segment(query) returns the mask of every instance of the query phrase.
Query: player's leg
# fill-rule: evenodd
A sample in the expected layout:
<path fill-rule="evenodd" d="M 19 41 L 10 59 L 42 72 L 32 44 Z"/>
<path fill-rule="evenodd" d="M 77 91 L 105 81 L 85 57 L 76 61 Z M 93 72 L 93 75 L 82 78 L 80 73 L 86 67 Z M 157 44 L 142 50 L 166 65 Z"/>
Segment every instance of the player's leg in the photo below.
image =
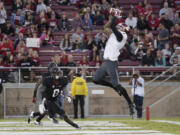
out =
<path fill-rule="evenodd" d="M 30 123 L 32 119 L 33 118 L 34 118 L 40 115 L 40 112 L 37 112 L 31 111 L 30 115 L 28 117 L 28 123 Z"/>
<path fill-rule="evenodd" d="M 110 77 L 111 81 L 115 91 L 121 96 L 122 94 L 128 103 L 130 110 L 130 115 L 133 115 L 134 111 L 133 108 L 133 104 L 126 90 L 123 86 L 122 87 L 119 80 L 118 67 L 118 62 L 116 61 L 109 61 L 106 66 L 107 72 Z"/>
<path fill-rule="evenodd" d="M 105 61 L 99 69 L 98 69 L 93 77 L 92 81 L 96 84 L 105 86 L 109 87 L 114 88 L 112 84 L 109 82 L 105 80 L 106 72 L 106 63 Z"/>
<path fill-rule="evenodd" d="M 78 117 L 78 96 L 76 94 L 74 101 L 73 99 L 74 111 L 74 119 L 77 119 Z"/>
<path fill-rule="evenodd" d="M 55 102 L 51 104 L 51 108 L 52 107 L 50 111 L 51 112 L 56 113 L 62 116 L 65 122 L 66 122 L 72 126 L 76 128 L 79 128 L 79 126 L 71 120 L 69 119 L 67 115 L 66 115 L 64 110 L 61 109 L 59 102 Z"/>
<path fill-rule="evenodd" d="M 41 114 L 37 117 L 36 121 L 34 121 L 35 126 L 36 125 L 40 125 L 41 121 L 45 116 L 47 113 L 43 113 L 45 114 Z"/>
<path fill-rule="evenodd" d="M 84 96 L 82 95 L 78 98 L 80 98 L 80 104 L 81 114 L 81 118 L 84 118 Z"/>

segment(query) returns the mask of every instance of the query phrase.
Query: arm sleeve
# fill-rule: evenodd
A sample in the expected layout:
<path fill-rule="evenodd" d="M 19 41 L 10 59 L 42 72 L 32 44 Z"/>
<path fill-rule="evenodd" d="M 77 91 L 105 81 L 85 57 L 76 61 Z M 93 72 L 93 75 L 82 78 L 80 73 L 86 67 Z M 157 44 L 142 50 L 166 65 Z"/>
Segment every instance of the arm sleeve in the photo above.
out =
<path fill-rule="evenodd" d="M 115 16 L 112 20 L 112 21 L 110 26 L 118 41 L 121 42 L 123 38 L 123 34 L 122 36 L 121 32 L 118 31 L 116 27 L 116 22 L 117 18 Z"/>
<path fill-rule="evenodd" d="M 41 84 L 38 89 L 37 92 L 37 103 L 40 104 L 42 103 L 43 97 L 43 93 L 46 89 L 46 87 Z"/>

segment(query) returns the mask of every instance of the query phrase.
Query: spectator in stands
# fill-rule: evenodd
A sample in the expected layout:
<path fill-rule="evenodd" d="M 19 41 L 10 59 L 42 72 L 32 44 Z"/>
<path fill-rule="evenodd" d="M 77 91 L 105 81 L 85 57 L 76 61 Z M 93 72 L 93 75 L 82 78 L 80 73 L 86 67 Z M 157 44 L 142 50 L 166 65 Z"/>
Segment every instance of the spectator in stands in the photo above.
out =
<path fill-rule="evenodd" d="M 138 11 L 138 17 L 140 14 L 144 14 L 144 11 L 143 4 L 140 0 L 138 3 L 138 7 L 137 5 L 136 8 Z"/>
<path fill-rule="evenodd" d="M 142 66 L 154 66 L 154 57 L 151 53 L 151 51 L 152 50 L 148 49 L 147 48 L 146 55 L 144 55 L 141 62 Z"/>
<path fill-rule="evenodd" d="M 4 28 L 4 33 L 9 36 L 13 36 L 15 33 L 14 27 L 12 26 L 11 25 L 10 21 L 7 21 L 6 25 L 5 23 L 4 26 L 3 30 Z"/>
<path fill-rule="evenodd" d="M 14 49 L 12 43 L 12 41 L 7 37 L 9 36 L 5 35 L 4 36 L 1 43 L 0 44 L 0 54 L 6 55 L 7 54 L 7 50 L 10 50 L 12 54 L 14 53 Z"/>
<path fill-rule="evenodd" d="M 12 13 L 11 20 L 11 24 L 12 26 L 17 25 L 24 25 L 24 20 L 25 16 L 22 11 L 21 9 L 17 9 L 17 12 L 16 13 Z"/>
<path fill-rule="evenodd" d="M 24 40 L 20 40 L 18 46 L 17 44 L 16 53 L 21 53 L 22 54 L 27 53 L 28 49 L 26 46 L 26 43 L 25 45 Z"/>
<path fill-rule="evenodd" d="M 68 56 L 65 51 L 62 51 L 61 56 L 61 60 L 59 61 L 61 61 L 63 66 L 65 66 L 68 60 Z"/>
<path fill-rule="evenodd" d="M 36 20 L 38 21 L 36 22 L 41 22 L 39 21 L 43 18 L 45 18 L 47 22 L 48 20 L 48 16 L 47 16 L 45 11 L 43 10 L 42 10 L 39 15 L 38 15 Z"/>
<path fill-rule="evenodd" d="M 169 19 L 167 14 L 165 14 L 161 16 L 160 22 L 163 24 L 164 24 L 165 28 L 169 30 L 170 31 L 173 25 L 173 22 L 170 20 Z"/>
<path fill-rule="evenodd" d="M 25 27 L 21 26 L 23 25 L 17 24 L 15 30 L 15 32 L 16 34 L 21 33 L 25 34 L 26 30 L 25 32 Z"/>
<path fill-rule="evenodd" d="M 94 9 L 93 11 L 93 7 L 94 7 L 92 4 L 92 11 L 90 7 L 88 7 L 84 9 L 85 11 L 85 13 L 83 17 L 82 16 L 83 20 L 86 13 L 88 17 L 88 18 L 93 21 L 92 22 L 94 25 L 95 17 L 95 12 L 98 10 Z M 96 9 L 96 6 L 95 7 Z"/>
<path fill-rule="evenodd" d="M 14 4 L 12 6 L 13 11 L 15 12 L 19 9 L 23 9 L 23 1 L 21 0 L 15 0 Z"/>
<path fill-rule="evenodd" d="M 95 17 L 95 25 L 104 25 L 104 18 L 100 11 L 98 10 L 96 13 L 94 19 Z"/>
<path fill-rule="evenodd" d="M 149 2 L 146 6 L 145 4 L 144 14 L 146 17 L 147 19 L 152 13 L 152 7 L 150 3 Z"/>
<path fill-rule="evenodd" d="M 52 46 L 53 42 L 53 37 L 51 29 L 49 29 L 46 33 L 46 29 L 44 29 L 42 34 L 40 38 L 41 44 L 43 47 L 46 46 Z"/>
<path fill-rule="evenodd" d="M 105 52 L 104 51 L 106 44 L 107 40 L 107 36 L 104 34 L 102 34 L 101 38 L 97 45 L 99 51 Z"/>
<path fill-rule="evenodd" d="M 74 56 L 70 55 L 68 56 L 68 60 L 65 66 L 70 67 L 76 67 L 76 63 L 74 63 L 73 57 Z M 74 68 L 72 69 L 66 69 L 65 71 L 65 75 L 69 76 L 69 77 L 72 82 L 73 77 L 75 74 L 75 69 Z"/>
<path fill-rule="evenodd" d="M 52 18 L 51 17 L 52 12 L 55 12 L 55 17 L 56 19 L 60 19 L 61 17 L 57 12 L 51 9 L 51 7 L 47 6 L 47 13 L 46 13 L 48 17 L 48 18 Z"/>
<path fill-rule="evenodd" d="M 166 64 L 166 60 L 164 56 L 162 55 L 162 51 L 160 50 L 158 50 L 155 58 L 155 65 L 156 67 L 160 66 L 164 66 L 165 68 Z"/>
<path fill-rule="evenodd" d="M 82 27 L 82 19 L 79 13 L 76 13 L 76 15 L 74 19 L 73 17 L 72 25 L 72 29 L 75 30 L 76 30 L 77 27 L 78 29 L 78 26 Z"/>
<path fill-rule="evenodd" d="M 146 20 L 144 15 L 140 15 L 140 16 L 137 23 L 137 29 L 141 31 L 144 31 L 142 30 L 148 29 L 148 22 Z"/>
<path fill-rule="evenodd" d="M 180 46 L 180 24 L 176 24 L 174 28 L 174 30 L 171 35 L 172 43 L 174 44 L 178 44 L 176 45 Z"/>
<path fill-rule="evenodd" d="M 65 12 L 63 12 L 62 17 L 63 18 L 59 20 L 58 27 L 60 31 L 70 31 L 72 28 L 71 24 L 66 15 Z"/>
<path fill-rule="evenodd" d="M 83 51 L 92 51 L 95 45 L 96 44 L 91 32 L 88 32 L 87 34 L 87 38 L 84 43 L 83 47 Z"/>
<path fill-rule="evenodd" d="M 160 23 L 159 28 L 158 41 L 158 49 L 161 50 L 165 48 L 165 44 L 168 43 L 169 37 L 169 32 L 164 26 L 164 24 Z"/>
<path fill-rule="evenodd" d="M 3 32 L 4 30 L 4 26 L 6 22 L 7 17 L 6 10 L 5 10 L 3 2 L 0 2 L 0 27 Z"/>
<path fill-rule="evenodd" d="M 36 25 L 33 23 L 29 25 L 31 26 L 27 29 L 30 29 L 30 32 L 34 34 L 34 33 L 38 34 L 38 30 Z"/>
<path fill-rule="evenodd" d="M 72 34 L 72 42 L 74 43 L 76 39 L 77 35 L 78 36 L 80 37 L 80 41 L 83 42 L 84 38 L 84 33 L 83 35 L 82 29 L 79 25 L 76 29 L 76 32 Z"/>
<path fill-rule="evenodd" d="M 25 53 L 22 60 L 19 61 L 17 65 L 19 67 L 33 67 L 34 65 L 34 63 L 32 59 L 28 57 L 28 53 Z M 29 77 L 31 82 L 32 82 L 34 78 L 34 74 L 31 68 L 27 69 L 21 69 L 21 82 L 24 82 L 24 77 L 27 76 Z"/>
<path fill-rule="evenodd" d="M 30 12 L 34 12 L 35 10 L 36 4 L 34 0 L 26 0 L 24 6 L 25 4 L 25 12 L 30 11 Z"/>
<path fill-rule="evenodd" d="M 35 50 L 34 50 L 32 55 L 32 59 L 34 64 L 34 66 L 39 66 L 40 64 L 40 59 L 37 51 Z"/>
<path fill-rule="evenodd" d="M 82 60 L 80 62 L 80 66 L 82 69 L 81 73 L 82 73 L 83 78 L 85 79 L 88 74 L 89 76 L 89 71 L 87 67 L 91 66 L 90 65 L 89 60 L 87 55 L 83 56 Z"/>
<path fill-rule="evenodd" d="M 25 21 L 24 26 L 28 26 L 34 22 L 34 18 L 31 12 L 29 11 L 27 11 L 25 15 Z"/>
<path fill-rule="evenodd" d="M 133 16 L 132 12 L 129 12 L 128 18 L 126 18 L 125 22 L 127 26 L 128 26 L 132 29 L 136 27 L 137 25 L 137 17 L 133 17 Z"/>
<path fill-rule="evenodd" d="M 38 0 L 38 4 L 36 8 L 36 13 L 39 14 L 43 9 L 46 13 L 47 11 L 47 10 L 46 6 L 43 1 L 44 0 Z"/>
<path fill-rule="evenodd" d="M 164 5 L 162 9 L 161 8 L 159 12 L 159 16 L 160 18 L 163 14 L 167 14 L 168 16 L 169 12 L 168 2 L 164 2 Z"/>
<path fill-rule="evenodd" d="M 63 40 L 60 42 L 60 50 L 67 51 L 71 51 L 72 49 L 72 43 L 70 39 L 70 37 L 68 33 L 66 33 Z"/>
<path fill-rule="evenodd" d="M 148 19 L 148 23 L 150 31 L 151 30 L 157 30 L 157 29 L 159 25 L 159 19 L 156 17 L 154 13 L 152 13 L 152 14 Z"/>
<path fill-rule="evenodd" d="M 88 14 L 86 14 L 85 13 L 84 18 L 82 21 L 82 26 L 85 31 L 90 30 L 94 29 L 93 28 L 93 26 L 91 18 L 88 17 Z"/>
<path fill-rule="evenodd" d="M 38 29 L 39 34 L 41 35 L 42 32 L 44 28 L 47 30 L 49 29 L 49 25 L 45 18 L 41 18 L 41 21 L 39 22 L 37 27 Z"/>
<path fill-rule="evenodd" d="M 172 7 L 171 2 L 173 0 L 162 0 L 161 4 L 161 8 L 165 7 L 164 6 L 164 3 L 167 2 L 169 7 Z"/>
<path fill-rule="evenodd" d="M 58 66 L 59 67 L 64 66 L 61 61 L 61 58 L 57 53 L 54 57 L 54 61 Z M 62 69 L 63 71 L 65 70 L 63 69 Z"/>
<path fill-rule="evenodd" d="M 16 50 L 18 43 L 19 45 L 20 40 L 25 40 L 24 37 L 25 36 L 21 33 L 19 33 L 18 36 L 14 42 L 13 47 L 14 45 L 14 50 Z"/>
<path fill-rule="evenodd" d="M 49 25 L 53 32 L 56 31 L 58 31 L 58 19 L 56 19 L 56 16 L 54 11 L 51 12 L 51 17 L 48 21 Z"/>
<path fill-rule="evenodd" d="M 83 47 L 83 41 L 82 43 L 79 35 L 77 35 L 75 41 L 74 43 L 73 41 L 72 47 L 72 51 L 77 52 L 78 52 L 82 51 Z"/>
<path fill-rule="evenodd" d="M 162 50 L 162 55 L 165 57 L 166 61 L 166 65 L 169 65 L 169 61 L 171 56 L 171 52 L 170 47 L 168 43 L 165 44 L 165 49 Z"/>
<path fill-rule="evenodd" d="M 169 61 L 172 66 L 173 64 L 174 57 L 178 57 L 178 65 L 180 62 L 180 47 L 176 47 L 176 49 L 172 56 L 170 57 L 170 61 Z"/>
<path fill-rule="evenodd" d="M 180 20 L 179 13 L 177 11 L 174 16 L 174 19 L 172 20 L 175 26 L 175 24 L 180 24 Z"/>
<path fill-rule="evenodd" d="M 33 56 L 33 49 L 32 48 L 28 48 L 28 57 L 32 58 Z"/>

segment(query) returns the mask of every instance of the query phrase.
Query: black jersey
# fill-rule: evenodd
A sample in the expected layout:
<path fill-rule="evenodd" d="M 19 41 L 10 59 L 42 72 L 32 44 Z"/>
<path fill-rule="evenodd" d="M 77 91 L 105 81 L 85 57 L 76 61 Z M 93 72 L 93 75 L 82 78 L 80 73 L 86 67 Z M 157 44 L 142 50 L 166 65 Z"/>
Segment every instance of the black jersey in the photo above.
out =
<path fill-rule="evenodd" d="M 43 80 L 43 86 L 47 87 L 46 88 L 45 93 L 44 91 L 44 96 L 47 100 L 54 101 L 55 101 L 60 94 L 64 87 L 65 88 L 67 86 L 68 82 L 66 78 L 65 77 L 61 77 L 57 80 L 56 81 L 53 77 L 49 76 L 47 78 L 46 76 Z"/>

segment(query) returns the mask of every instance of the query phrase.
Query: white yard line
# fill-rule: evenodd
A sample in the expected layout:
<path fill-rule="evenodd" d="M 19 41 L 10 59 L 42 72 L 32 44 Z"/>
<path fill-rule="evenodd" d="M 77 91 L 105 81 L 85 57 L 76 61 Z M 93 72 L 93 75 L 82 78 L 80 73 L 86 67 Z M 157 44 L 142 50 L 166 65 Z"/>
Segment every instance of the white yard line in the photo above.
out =
<path fill-rule="evenodd" d="M 163 120 L 151 120 L 151 121 L 164 123 L 175 124 L 180 125 L 180 122 L 175 121 Z"/>
<path fill-rule="evenodd" d="M 6 131 L 9 130 L 7 131 L 19 130 L 17 131 L 22 130 L 68 130 L 66 129 L 70 130 L 74 130 L 76 128 L 70 127 L 62 127 L 58 126 L 60 127 L 0 127 L 0 131 Z M 140 127 L 83 127 L 80 129 L 84 130 L 88 130 L 93 129 L 93 130 L 97 129 L 95 130 L 106 129 L 110 129 L 108 130 L 115 129 L 124 129 L 122 130 L 129 129 L 143 129 Z"/>
<path fill-rule="evenodd" d="M 53 124 L 49 121 L 43 121 L 43 126 L 31 126 L 34 124 L 27 124 L 27 122 L 0 122 L 0 135 L 171 135 L 173 134 L 162 133 L 158 131 L 150 130 L 143 130 L 143 128 L 139 127 L 129 127 L 127 124 L 117 123 L 109 121 L 74 121 L 77 123 L 81 126 L 81 129 L 76 129 L 72 127 L 63 121 L 59 121 L 59 124 Z M 47 130 L 52 130 L 50 131 L 45 131 Z M 56 131 L 58 130 L 63 130 L 61 131 Z"/>

